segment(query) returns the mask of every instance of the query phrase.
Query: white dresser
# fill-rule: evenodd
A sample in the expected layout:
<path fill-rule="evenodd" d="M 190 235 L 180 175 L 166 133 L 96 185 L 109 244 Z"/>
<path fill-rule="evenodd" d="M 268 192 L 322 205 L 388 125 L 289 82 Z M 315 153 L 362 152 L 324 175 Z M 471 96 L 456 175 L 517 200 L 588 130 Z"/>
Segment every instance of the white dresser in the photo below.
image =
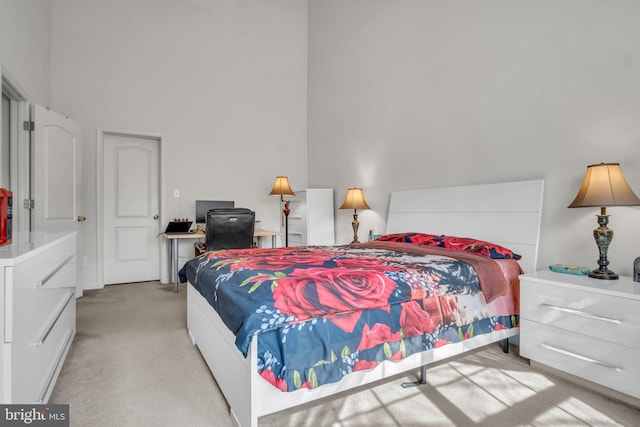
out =
<path fill-rule="evenodd" d="M 520 354 L 529 359 L 574 375 L 634 397 L 640 399 L 640 284 L 627 277 L 622 277 L 618 280 L 604 280 L 575 275 L 556 273 L 546 270 L 520 276 L 521 310 Z"/>
<path fill-rule="evenodd" d="M 295 191 L 295 197 L 289 199 L 291 211 L 289 215 L 289 246 L 314 245 L 332 245 L 335 243 L 333 198 L 333 189 L 307 189 L 303 190 Z"/>
<path fill-rule="evenodd" d="M 0 275 L 2 316 L 0 316 L 0 327 L 3 339 L 0 354 L 0 365 L 2 372 L 2 388 L 0 392 L 0 402 L 4 404 L 15 403 L 46 403 L 50 395 L 76 331 L 76 233 L 54 233 L 34 232 L 30 233 L 18 233 L 14 238 L 12 244 L 0 247 Z"/>

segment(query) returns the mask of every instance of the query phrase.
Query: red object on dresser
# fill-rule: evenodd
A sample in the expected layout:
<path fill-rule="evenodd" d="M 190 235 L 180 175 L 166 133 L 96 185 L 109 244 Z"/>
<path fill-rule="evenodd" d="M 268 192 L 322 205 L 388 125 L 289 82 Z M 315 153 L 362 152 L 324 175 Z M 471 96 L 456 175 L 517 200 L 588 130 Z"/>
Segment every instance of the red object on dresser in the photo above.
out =
<path fill-rule="evenodd" d="M 0 187 L 0 245 L 10 244 L 12 240 L 12 191 Z"/>

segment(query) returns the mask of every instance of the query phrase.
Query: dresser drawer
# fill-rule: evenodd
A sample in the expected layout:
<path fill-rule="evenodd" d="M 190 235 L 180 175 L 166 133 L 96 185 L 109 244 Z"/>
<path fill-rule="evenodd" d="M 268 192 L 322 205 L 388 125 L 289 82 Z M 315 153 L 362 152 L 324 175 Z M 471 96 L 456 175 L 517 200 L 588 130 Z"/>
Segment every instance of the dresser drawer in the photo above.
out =
<path fill-rule="evenodd" d="M 12 402 L 20 403 L 46 402 L 54 384 L 54 380 L 75 333 L 76 316 L 75 287 L 67 290 L 59 289 L 56 293 L 57 301 L 54 305 L 49 304 L 49 310 L 46 314 L 44 321 L 36 328 L 35 332 L 25 335 L 25 331 L 16 334 L 12 347 L 12 360 L 13 364 L 12 381 Z M 41 298 L 35 298 L 31 301 L 37 304 Z M 38 296 L 42 296 L 42 290 Z"/>
<path fill-rule="evenodd" d="M 55 312 L 60 303 L 70 292 L 74 294 L 73 304 L 75 305 L 76 273 L 74 254 L 60 251 L 49 251 L 56 262 L 47 262 L 39 265 L 40 257 L 35 257 L 27 262 L 16 265 L 13 269 L 13 280 L 15 284 L 13 292 L 13 311 L 12 330 L 10 336 L 13 342 L 28 342 L 50 319 L 51 313 Z"/>
<path fill-rule="evenodd" d="M 572 289 L 548 285 L 522 280 L 520 290 L 521 317 L 530 320 L 588 336 L 640 350 L 640 302 L 636 300 Z"/>
<path fill-rule="evenodd" d="M 15 306 L 14 313 L 13 328 L 11 336 L 13 344 L 22 344 L 37 341 L 36 337 L 51 326 L 62 311 L 63 305 L 67 303 L 75 306 L 75 285 L 65 288 L 24 290 L 16 291 L 14 300 Z"/>
<path fill-rule="evenodd" d="M 74 239 L 66 239 L 61 241 L 50 250 L 40 252 L 14 267 L 14 274 L 15 286 L 18 288 L 51 288 L 59 286 L 68 286 L 68 278 L 75 273 L 76 263 L 75 258 L 76 248 Z M 75 275 L 72 282 L 75 283 Z"/>
<path fill-rule="evenodd" d="M 542 324 L 525 319 L 521 319 L 520 338 L 520 354 L 527 358 L 630 395 L 640 399 L 640 350 L 616 344 L 603 342 L 596 338 L 569 332 L 559 328 Z"/>

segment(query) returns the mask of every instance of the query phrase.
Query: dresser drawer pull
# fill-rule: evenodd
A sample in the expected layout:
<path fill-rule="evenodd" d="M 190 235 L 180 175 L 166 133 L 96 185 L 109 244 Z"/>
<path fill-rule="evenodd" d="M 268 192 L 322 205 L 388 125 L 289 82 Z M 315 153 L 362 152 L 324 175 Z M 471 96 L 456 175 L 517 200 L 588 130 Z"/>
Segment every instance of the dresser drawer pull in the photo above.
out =
<path fill-rule="evenodd" d="M 623 321 L 619 319 L 602 316 L 597 315 L 590 313 L 578 310 L 562 307 L 557 306 L 545 303 L 542 303 L 541 306 L 549 309 L 568 313 L 593 319 L 620 325 L 623 324 Z"/>
<path fill-rule="evenodd" d="M 73 254 L 66 257 L 61 264 L 60 264 L 55 268 L 47 275 L 40 281 L 35 284 L 36 287 L 40 287 L 45 286 L 48 281 L 65 266 L 68 262 L 74 258 Z"/>
<path fill-rule="evenodd" d="M 39 393 L 36 403 L 43 404 L 48 390 L 51 388 L 55 373 L 61 363 L 66 350 L 69 346 L 70 342 L 74 335 L 74 329 L 68 329 L 65 335 L 65 337 L 55 360 L 55 362 L 51 368 Z"/>
<path fill-rule="evenodd" d="M 618 372 L 622 372 L 622 368 L 594 359 L 565 350 L 543 343 L 541 343 L 540 347 L 562 354 L 568 356 L 584 361 L 600 365 L 604 367 L 612 369 Z"/>
<path fill-rule="evenodd" d="M 30 344 L 36 347 L 43 345 L 48 336 L 58 320 L 75 294 L 74 290 L 67 292 L 60 301 L 56 307 L 55 311 L 49 318 L 47 323 L 41 328 L 40 332 L 37 336 Z"/>
<path fill-rule="evenodd" d="M 4 291 L 4 331 L 4 342 L 9 343 L 13 341 L 13 319 L 14 317 L 12 308 L 14 305 L 13 300 L 14 286 L 7 285 L 3 285 Z M 14 269 L 10 267 L 4 268 L 4 283 L 9 284 L 13 283 Z"/>

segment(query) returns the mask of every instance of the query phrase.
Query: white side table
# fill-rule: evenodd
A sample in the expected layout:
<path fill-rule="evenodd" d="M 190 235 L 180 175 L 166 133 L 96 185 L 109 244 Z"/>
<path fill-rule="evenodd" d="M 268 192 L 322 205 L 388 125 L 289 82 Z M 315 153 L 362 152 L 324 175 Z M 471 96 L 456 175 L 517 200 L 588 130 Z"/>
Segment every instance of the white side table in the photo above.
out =
<path fill-rule="evenodd" d="M 521 275 L 521 297 L 520 352 L 523 357 L 574 375 L 640 399 L 640 316 L 640 284 L 629 277 L 621 277 L 617 280 L 605 280 L 541 270 L 534 273 Z"/>

